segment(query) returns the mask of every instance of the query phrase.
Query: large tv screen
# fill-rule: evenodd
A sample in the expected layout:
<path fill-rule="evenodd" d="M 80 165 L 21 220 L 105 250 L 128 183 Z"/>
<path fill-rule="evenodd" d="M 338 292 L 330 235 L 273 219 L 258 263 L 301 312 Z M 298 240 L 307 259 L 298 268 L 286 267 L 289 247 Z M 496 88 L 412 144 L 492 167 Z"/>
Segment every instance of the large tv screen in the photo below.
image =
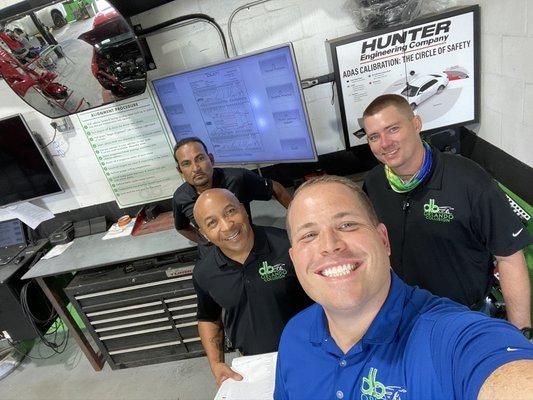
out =
<path fill-rule="evenodd" d="M 39 146 L 34 139 L 22 116 L 18 115 L 0 120 L 0 206 L 30 200 L 63 191 L 41 151 Z"/>
<path fill-rule="evenodd" d="M 480 100 L 479 91 L 480 74 L 479 5 L 474 5 L 419 19 L 402 26 L 397 26 L 377 31 L 360 33 L 329 41 L 335 73 L 341 118 L 347 147 L 365 144 L 362 113 L 371 101 L 382 94 L 395 94 L 403 96 L 409 103 L 414 112 L 422 118 L 424 132 L 433 132 L 478 121 Z"/>
<path fill-rule="evenodd" d="M 291 44 L 281 46 L 189 71 L 153 80 L 152 85 L 171 131 L 176 141 L 192 135 L 202 139 L 214 155 L 217 164 L 252 164 L 276 162 L 316 161 L 316 152 Z"/>

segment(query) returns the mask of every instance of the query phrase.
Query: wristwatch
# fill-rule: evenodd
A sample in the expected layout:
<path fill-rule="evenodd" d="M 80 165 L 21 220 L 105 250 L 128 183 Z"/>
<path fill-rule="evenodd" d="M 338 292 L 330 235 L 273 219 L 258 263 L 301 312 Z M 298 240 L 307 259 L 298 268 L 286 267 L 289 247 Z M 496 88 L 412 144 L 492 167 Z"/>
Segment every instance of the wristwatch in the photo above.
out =
<path fill-rule="evenodd" d="M 533 329 L 530 327 L 525 327 L 521 329 L 522 334 L 528 339 L 528 340 L 533 341 Z"/>

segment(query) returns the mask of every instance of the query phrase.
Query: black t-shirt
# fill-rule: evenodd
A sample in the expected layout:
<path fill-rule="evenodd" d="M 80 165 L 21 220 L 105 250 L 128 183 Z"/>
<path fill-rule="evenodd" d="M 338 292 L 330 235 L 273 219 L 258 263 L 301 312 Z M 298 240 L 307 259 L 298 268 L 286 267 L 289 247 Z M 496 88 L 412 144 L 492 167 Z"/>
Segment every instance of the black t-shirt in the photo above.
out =
<path fill-rule="evenodd" d="M 213 168 L 212 188 L 224 188 L 230 190 L 239 200 L 244 206 L 251 220 L 250 202 L 254 200 L 269 200 L 273 197 L 272 181 L 266 178 L 261 177 L 255 173 L 246 169 L 240 168 Z M 175 192 L 173 196 L 173 211 L 175 226 L 177 230 L 187 228 L 191 223 L 196 229 L 198 227 L 194 219 L 193 212 L 194 205 L 199 195 L 194 187 L 185 181 Z M 199 234 L 198 241 L 198 245 L 207 245 L 208 241 Z"/>
<path fill-rule="evenodd" d="M 382 164 L 376 167 L 366 176 L 364 188 L 373 204 L 379 218 L 387 227 L 391 244 L 391 266 L 406 283 L 424 288 L 439 296 L 444 296 L 471 307 L 484 298 L 491 284 L 494 262 L 493 256 L 508 256 L 522 249 L 531 242 L 531 238 L 511 208 L 504 195 L 495 182 L 478 164 L 466 158 L 433 150 L 433 163 L 429 178 L 409 193 L 395 193 L 386 180 Z"/>
<path fill-rule="evenodd" d="M 228 258 L 215 246 L 210 247 L 208 254 L 198 262 L 194 269 L 193 281 L 198 297 L 198 321 L 216 321 L 221 317 L 222 309 L 225 310 L 224 327 L 233 347 L 241 350 L 244 354 L 251 355 L 277 351 L 279 341 L 283 328 L 290 318 L 311 303 L 298 281 L 288 253 L 290 245 L 285 231 L 274 227 L 253 226 L 254 234 L 254 246 L 243 266 Z"/>

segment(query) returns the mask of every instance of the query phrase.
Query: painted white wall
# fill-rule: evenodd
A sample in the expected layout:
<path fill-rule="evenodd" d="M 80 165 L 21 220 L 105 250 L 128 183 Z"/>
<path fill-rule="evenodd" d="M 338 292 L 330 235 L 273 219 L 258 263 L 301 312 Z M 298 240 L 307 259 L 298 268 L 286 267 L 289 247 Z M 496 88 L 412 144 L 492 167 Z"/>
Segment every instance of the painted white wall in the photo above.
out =
<path fill-rule="evenodd" d="M 533 153 L 531 144 L 533 139 L 533 61 L 533 0 L 480 0 L 476 1 L 458 0 L 459 5 L 479 4 L 481 11 L 481 114 L 480 123 L 471 127 L 483 138 L 529 166 L 533 166 Z"/>
<path fill-rule="evenodd" d="M 533 132 L 533 75 L 530 67 L 533 62 L 533 0 L 481 0 L 477 2 L 465 0 L 454 0 L 450 2 L 465 5 L 479 3 L 481 7 L 482 71 L 481 86 L 482 99 L 481 122 L 473 126 L 480 136 L 527 164 L 533 166 L 533 153 L 528 145 Z M 240 12 L 233 22 L 233 33 L 239 55 L 286 42 L 293 42 L 301 78 L 307 78 L 329 73 L 326 40 L 357 32 L 351 0 L 273 0 Z M 40 202 L 55 213 L 114 200 L 113 196 L 82 131 L 77 129 L 65 136 L 58 134 L 58 145 L 65 155 L 52 157 L 69 187 L 65 194 L 52 196 Z M 156 34 L 147 38 L 158 69 L 149 73 L 149 79 L 197 67 L 222 60 L 224 56 L 218 36 L 213 27 L 203 22 Z M 331 101 L 332 95 L 331 84 L 325 84 L 304 91 L 318 153 L 323 154 L 344 149 L 341 125 Z M 232 11 L 247 2 L 240 0 L 178 0 L 131 18 L 134 24 L 139 22 L 145 29 L 170 18 L 192 13 L 203 13 L 215 18 L 228 38 L 227 24 Z M 39 133 L 45 142 L 51 139 L 53 131 L 49 124 L 50 120 L 29 108 L 1 81 L 0 86 L 0 117 L 22 112 L 31 128 Z M 79 128 L 74 116 L 75 127 Z M 49 150 L 54 155 L 55 148 Z"/>
<path fill-rule="evenodd" d="M 347 1 L 339 0 L 321 1 L 317 0 L 272 0 L 239 12 L 233 21 L 232 30 L 238 54 L 243 54 L 288 42 L 293 42 L 301 79 L 329 73 L 326 45 L 326 40 L 356 32 L 353 15 L 347 8 Z M 201 22 L 154 35 L 147 38 L 153 56 L 158 69 L 150 73 L 151 78 L 186 70 L 225 59 L 222 46 L 215 29 L 209 24 Z M 345 149 L 341 125 L 335 113 L 335 107 L 331 103 L 332 92 L 331 85 L 323 85 L 304 91 L 318 153 L 323 154 Z M 140 23 L 145 29 L 167 19 L 193 13 L 203 13 L 213 17 L 222 28 L 229 42 L 228 21 L 232 12 L 247 2 L 240 0 L 195 0 L 191 1 L 175 1 L 136 16 L 132 20 L 133 24 Z"/>

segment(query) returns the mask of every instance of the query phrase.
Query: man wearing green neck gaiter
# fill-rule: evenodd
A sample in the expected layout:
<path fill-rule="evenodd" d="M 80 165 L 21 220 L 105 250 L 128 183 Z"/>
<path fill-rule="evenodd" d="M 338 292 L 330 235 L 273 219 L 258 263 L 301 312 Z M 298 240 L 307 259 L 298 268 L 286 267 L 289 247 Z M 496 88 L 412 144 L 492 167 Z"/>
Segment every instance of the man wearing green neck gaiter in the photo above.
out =
<path fill-rule="evenodd" d="M 407 284 L 420 286 L 437 295 L 451 298 L 474 309 L 480 309 L 492 283 L 495 258 L 506 304 L 509 321 L 519 328 L 530 327 L 530 291 L 528 274 L 522 249 L 533 241 L 511 208 L 493 179 L 476 163 L 460 156 L 440 152 L 421 140 L 422 120 L 411 109 L 407 101 L 400 95 L 383 95 L 372 101 L 363 114 L 363 122 L 369 145 L 373 153 L 381 164 L 367 174 L 364 188 L 371 200 L 381 221 L 387 226 L 391 241 L 391 266 Z"/>

